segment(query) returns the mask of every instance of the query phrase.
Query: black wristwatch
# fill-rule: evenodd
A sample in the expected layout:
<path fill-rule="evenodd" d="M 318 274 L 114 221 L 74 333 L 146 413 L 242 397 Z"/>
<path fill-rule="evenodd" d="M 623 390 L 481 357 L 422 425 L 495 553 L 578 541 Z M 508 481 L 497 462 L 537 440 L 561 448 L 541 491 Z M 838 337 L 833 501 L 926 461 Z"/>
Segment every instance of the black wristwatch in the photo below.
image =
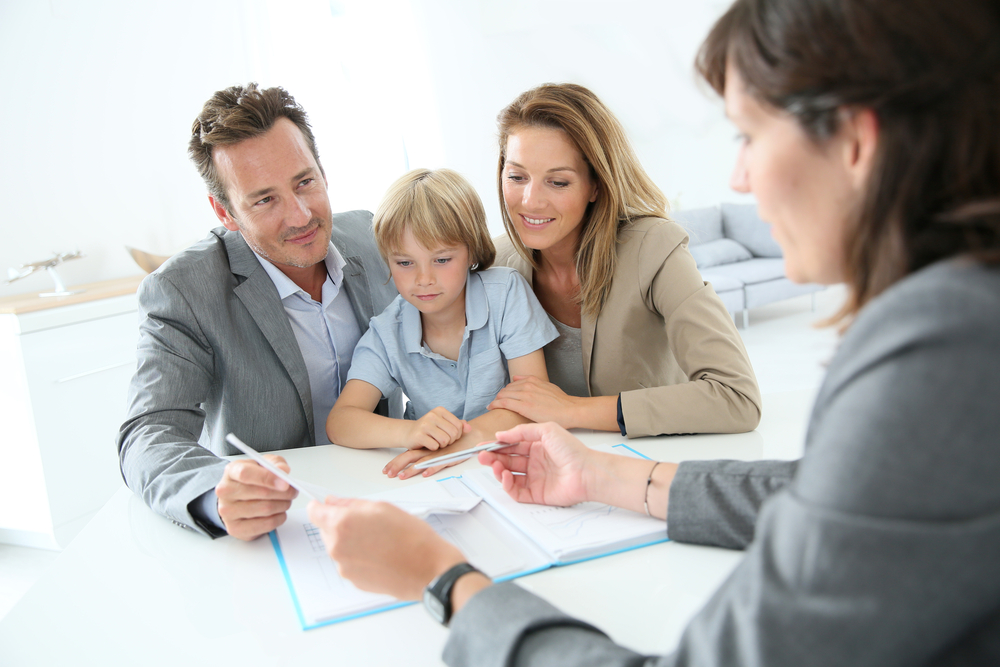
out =
<path fill-rule="evenodd" d="M 480 571 L 466 562 L 462 562 L 454 566 L 437 577 L 426 587 L 423 596 L 424 605 L 432 617 L 447 627 L 453 613 L 451 598 L 452 589 L 459 578 L 469 573 Z"/>

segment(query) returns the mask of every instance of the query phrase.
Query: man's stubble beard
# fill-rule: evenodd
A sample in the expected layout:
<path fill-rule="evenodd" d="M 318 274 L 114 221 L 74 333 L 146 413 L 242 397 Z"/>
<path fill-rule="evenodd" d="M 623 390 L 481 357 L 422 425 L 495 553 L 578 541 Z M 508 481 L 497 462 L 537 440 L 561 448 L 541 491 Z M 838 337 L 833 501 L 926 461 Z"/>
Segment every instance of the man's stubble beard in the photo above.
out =
<path fill-rule="evenodd" d="M 240 232 L 244 239 L 254 252 L 272 263 L 299 268 L 309 268 L 325 260 L 329 252 L 329 246 L 332 235 L 332 221 L 327 221 L 325 225 L 322 218 L 314 217 L 306 227 L 289 229 L 276 243 L 283 244 L 285 239 L 300 236 L 309 232 L 315 226 L 319 226 L 321 235 L 325 232 L 326 239 L 322 246 L 324 254 L 316 260 L 307 264 L 293 259 L 284 259 L 276 257 L 258 244 L 251 236 L 246 233 L 244 225 L 238 221 Z"/>

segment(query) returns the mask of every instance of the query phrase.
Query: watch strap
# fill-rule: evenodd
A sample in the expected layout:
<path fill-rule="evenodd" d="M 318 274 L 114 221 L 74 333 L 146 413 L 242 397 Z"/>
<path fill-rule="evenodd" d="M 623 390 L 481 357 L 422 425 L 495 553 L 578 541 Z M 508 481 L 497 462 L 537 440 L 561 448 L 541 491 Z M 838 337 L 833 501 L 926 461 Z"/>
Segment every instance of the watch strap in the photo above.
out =
<path fill-rule="evenodd" d="M 452 614 L 451 593 L 458 579 L 465 575 L 479 570 L 467 562 L 463 562 L 455 565 L 434 579 L 428 586 L 425 593 L 425 605 L 434 617 L 445 626 L 449 624 Z M 427 603 L 427 595 L 435 598 L 437 610 Z"/>

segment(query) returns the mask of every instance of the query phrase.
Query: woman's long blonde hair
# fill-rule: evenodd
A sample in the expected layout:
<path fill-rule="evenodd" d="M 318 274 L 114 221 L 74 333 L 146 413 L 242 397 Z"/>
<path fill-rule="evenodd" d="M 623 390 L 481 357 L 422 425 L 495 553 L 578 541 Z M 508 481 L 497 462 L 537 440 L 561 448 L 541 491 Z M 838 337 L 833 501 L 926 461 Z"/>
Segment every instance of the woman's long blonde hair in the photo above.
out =
<path fill-rule="evenodd" d="M 609 293 L 616 268 L 616 244 L 619 230 L 635 219 L 652 216 L 667 218 L 667 201 L 661 190 L 653 183 L 640 164 L 619 122 L 607 107 L 587 88 L 574 84 L 545 84 L 522 94 L 498 114 L 499 150 L 497 181 L 502 216 L 507 233 L 519 253 L 537 269 L 537 251 L 529 250 L 520 240 L 506 207 L 503 194 L 503 176 L 508 138 L 523 127 L 555 128 L 564 131 L 583 156 L 598 187 L 597 199 L 589 205 L 584 216 L 576 257 L 576 267 L 581 289 L 577 298 L 583 313 L 594 316 L 599 313 Z"/>

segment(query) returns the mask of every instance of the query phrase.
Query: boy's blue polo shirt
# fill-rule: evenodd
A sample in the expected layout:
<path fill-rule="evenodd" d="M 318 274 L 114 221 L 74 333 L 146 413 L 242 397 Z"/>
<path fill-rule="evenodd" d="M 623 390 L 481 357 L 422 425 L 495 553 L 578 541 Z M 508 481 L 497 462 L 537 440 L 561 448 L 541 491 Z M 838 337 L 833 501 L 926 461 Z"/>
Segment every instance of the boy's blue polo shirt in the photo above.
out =
<path fill-rule="evenodd" d="M 499 390 L 509 382 L 506 360 L 531 353 L 558 337 L 558 333 L 525 280 L 513 268 L 496 267 L 470 273 L 467 279 L 465 299 L 467 323 L 457 362 L 429 350 L 422 342 L 422 328 L 419 310 L 399 295 L 381 314 L 374 317 L 355 349 L 348 380 L 359 379 L 376 386 L 385 397 L 399 386 L 409 399 L 405 417 L 415 420 L 440 405 L 459 418 L 468 420 L 484 414 Z"/>

